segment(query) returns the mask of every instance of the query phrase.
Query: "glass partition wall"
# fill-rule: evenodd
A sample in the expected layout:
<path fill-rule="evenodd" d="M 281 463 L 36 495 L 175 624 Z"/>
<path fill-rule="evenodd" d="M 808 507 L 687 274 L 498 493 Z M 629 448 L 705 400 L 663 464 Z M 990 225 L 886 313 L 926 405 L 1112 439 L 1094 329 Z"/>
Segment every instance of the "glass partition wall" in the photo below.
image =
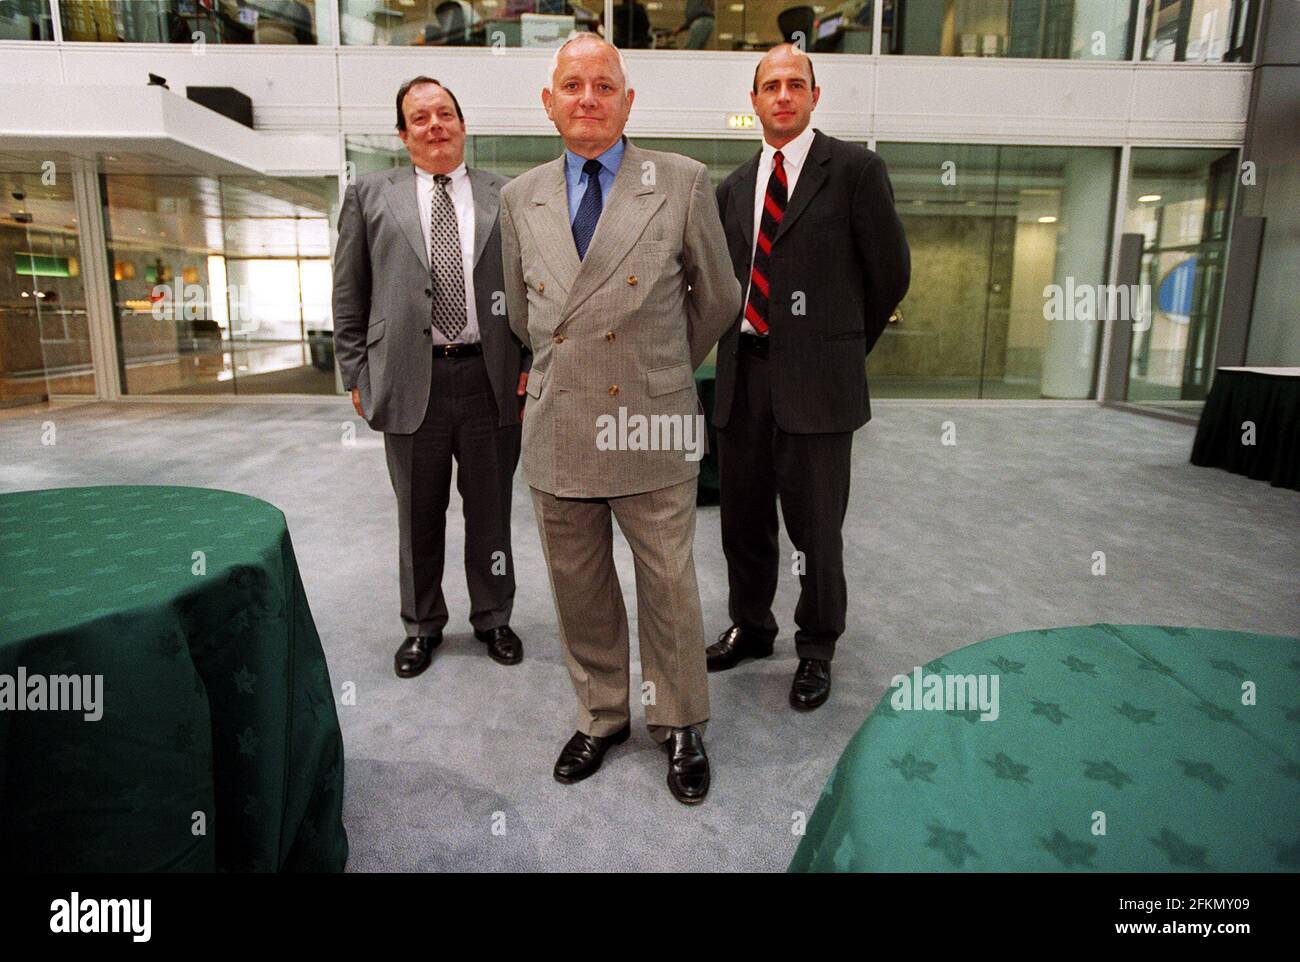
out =
<path fill-rule="evenodd" d="M 53 21 L 49 0 L 0 0 L 0 40 L 32 40 L 37 41 L 54 39 Z"/>
<path fill-rule="evenodd" d="M 1128 401 L 1153 403 L 1204 401 L 1212 373 L 1233 200 L 1238 170 L 1236 149 L 1189 149 L 1145 148 L 1132 150 L 1124 230 L 1144 236 L 1140 282 L 1151 292 L 1151 323 L 1135 325 L 1129 363 Z"/>
<path fill-rule="evenodd" d="M 0 209 L 0 406 L 45 400 L 58 395 L 95 395 L 85 290 L 81 269 L 79 235 L 69 161 L 65 156 L 44 154 L 30 159 L 15 155 L 0 155 L 0 188 L 4 189 Z"/>
<path fill-rule="evenodd" d="M 101 179 L 122 390 L 123 394 L 314 394 L 335 392 L 331 310 L 330 222 L 337 216 L 337 179 L 104 175 Z"/>
<path fill-rule="evenodd" d="M 892 143 L 876 145 L 887 164 L 912 252 L 912 285 L 866 364 L 876 396 L 980 398 L 1094 398 L 1113 226 L 1119 148 Z M 120 386 L 125 394 L 328 394 L 337 391 L 331 336 L 331 226 L 338 214 L 337 179 L 102 174 L 100 179 Z M 1212 368 L 1237 167 L 1236 149 L 1134 148 L 1121 230 L 1145 237 L 1141 281 L 1151 310 L 1134 329 L 1127 400 L 1178 404 L 1204 398 Z M 38 165 L 18 163 L 2 176 L 10 201 L 0 217 L 0 328 L 0 402 L 95 391 L 71 176 L 43 179 Z M 466 162 L 512 177 L 560 155 L 556 136 L 485 135 L 466 138 Z M 715 185 L 755 153 L 756 139 L 639 138 L 644 147 L 679 152 L 705 163 Z M 408 164 L 406 151 L 394 135 L 347 136 L 346 159 L 356 175 Z"/>
<path fill-rule="evenodd" d="M 882 25 L 882 52 L 909 55 L 1114 60 L 1130 57 L 1129 39 L 1132 0 L 885 0 Z"/>
<path fill-rule="evenodd" d="M 783 41 L 799 42 L 812 52 L 871 54 L 876 3 L 880 3 L 880 53 L 898 55 L 1099 60 L 1119 61 L 1138 55 L 1144 60 L 1205 63 L 1249 61 L 1261 0 L 850 0 L 801 3 L 779 0 L 616 0 L 607 24 L 604 0 L 56 0 L 0 0 L 0 40 L 53 40 L 53 6 L 65 40 L 78 41 L 303 45 L 334 44 L 334 17 L 338 22 L 338 42 L 344 45 L 405 46 L 553 47 L 573 31 L 598 31 L 624 49 L 757 51 Z"/>
<path fill-rule="evenodd" d="M 874 395 L 884 396 L 999 398 L 1095 398 L 1095 372 L 1101 325 L 1095 312 L 1075 310 L 1074 291 L 1106 282 L 1118 150 L 1111 148 L 1027 147 L 893 143 L 878 146 L 889 167 L 899 210 L 911 245 L 913 272 L 911 290 L 867 362 Z M 512 176 L 559 156 L 561 145 L 557 137 L 470 136 L 466 145 L 466 162 Z M 757 140 L 638 137 L 640 146 L 685 154 L 706 164 L 715 185 L 757 152 Z M 347 157 L 359 173 L 408 164 L 407 154 L 396 136 L 348 136 Z"/>
<path fill-rule="evenodd" d="M 1118 150 L 1102 148 L 882 143 L 877 149 L 887 163 L 912 255 L 912 287 L 867 362 L 873 394 L 884 396 L 992 398 L 1095 398 L 1095 374 L 1101 327 L 1096 310 L 1080 309 L 1076 292 L 1105 284 Z"/>
<path fill-rule="evenodd" d="M 332 42 L 327 27 L 330 22 L 332 0 L 148 0 L 59 0 L 58 6 L 63 38 L 72 41 L 309 45 Z"/>
<path fill-rule="evenodd" d="M 1242 62 L 1251 60 L 1255 25 L 1260 0 L 1145 0 L 1145 23 L 1142 51 L 1143 59 L 1154 61 L 1211 63 L 1218 62 Z"/>
<path fill-rule="evenodd" d="M 806 49 L 823 52 L 871 53 L 872 0 L 801 5 L 782 0 L 620 0 L 613 5 L 611 23 L 606 24 L 603 0 L 411 0 L 396 4 L 379 0 L 340 0 L 340 31 L 343 44 L 526 47 L 551 47 L 573 31 L 598 30 L 618 46 L 629 49 L 721 50 L 763 50 L 784 40 L 793 41 L 801 35 Z"/>

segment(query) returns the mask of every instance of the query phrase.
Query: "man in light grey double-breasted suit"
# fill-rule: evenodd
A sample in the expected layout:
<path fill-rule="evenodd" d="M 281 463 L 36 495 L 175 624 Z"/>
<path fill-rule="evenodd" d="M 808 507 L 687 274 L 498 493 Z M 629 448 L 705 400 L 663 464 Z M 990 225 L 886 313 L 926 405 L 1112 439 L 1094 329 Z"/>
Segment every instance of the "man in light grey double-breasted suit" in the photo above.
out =
<path fill-rule="evenodd" d="M 339 218 L 333 297 L 336 357 L 358 414 L 384 436 L 388 467 L 398 505 L 401 618 L 407 635 L 395 654 L 395 672 L 404 679 L 420 674 L 429 664 L 449 617 L 442 588 L 445 523 L 453 461 L 465 515 L 465 566 L 472 628 L 494 661 L 514 665 L 522 659 L 522 643 L 509 626 L 515 590 L 510 531 L 511 488 L 520 445 L 520 398 L 530 358 L 508 327 L 501 274 L 499 192 L 507 179 L 463 164 L 465 121 L 454 95 L 432 78 L 418 77 L 401 86 L 396 102 L 399 131 L 413 164 L 361 176 L 347 189 Z"/>
<path fill-rule="evenodd" d="M 740 296 L 706 167 L 679 155 L 639 149 L 622 135 L 633 98 L 618 51 L 592 34 L 578 34 L 557 51 L 543 103 L 565 142 L 565 155 L 516 178 L 501 193 L 502 248 L 511 328 L 533 352 L 523 427 L 523 458 L 551 580 L 566 660 L 579 701 L 578 730 L 565 746 L 555 767 L 555 778 L 568 784 L 595 773 L 607 749 L 630 736 L 628 622 L 613 558 L 612 513 L 635 556 L 642 698 L 651 735 L 669 749 L 668 787 L 680 802 L 703 801 L 710 781 L 702 734 L 709 710 L 702 619 L 693 555 L 696 483 L 705 434 L 692 373 L 740 310 Z"/>

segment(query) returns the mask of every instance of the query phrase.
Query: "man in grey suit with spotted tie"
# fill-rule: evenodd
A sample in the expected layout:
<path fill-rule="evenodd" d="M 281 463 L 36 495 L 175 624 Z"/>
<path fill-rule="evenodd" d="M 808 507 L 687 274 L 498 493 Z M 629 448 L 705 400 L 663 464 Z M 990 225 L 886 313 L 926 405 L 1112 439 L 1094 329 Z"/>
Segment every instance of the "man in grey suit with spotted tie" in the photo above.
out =
<path fill-rule="evenodd" d="M 520 407 L 531 359 L 509 328 L 501 266 L 499 194 L 507 179 L 464 165 L 465 117 L 453 94 L 432 78 L 420 76 L 403 85 L 396 96 L 397 128 L 413 164 L 360 177 L 347 189 L 339 218 L 333 298 L 336 357 L 357 413 L 384 436 L 387 463 L 398 505 L 401 617 L 406 635 L 394 658 L 397 676 L 411 678 L 427 669 L 449 617 L 442 587 L 446 516 L 453 459 L 465 516 L 465 567 L 474 633 L 495 661 L 509 665 L 522 660 L 522 644 L 509 625 L 516 588 L 510 536 L 512 477 L 520 455 Z"/>

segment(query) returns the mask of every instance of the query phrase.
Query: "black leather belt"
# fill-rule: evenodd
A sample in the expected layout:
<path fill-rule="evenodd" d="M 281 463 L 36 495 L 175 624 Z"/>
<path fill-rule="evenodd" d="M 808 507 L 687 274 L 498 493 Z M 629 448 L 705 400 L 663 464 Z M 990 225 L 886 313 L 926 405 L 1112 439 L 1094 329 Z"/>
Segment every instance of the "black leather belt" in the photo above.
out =
<path fill-rule="evenodd" d="M 742 331 L 739 336 L 739 348 L 742 352 L 764 357 L 768 357 L 769 341 L 768 336 L 761 336 Z"/>
<path fill-rule="evenodd" d="M 451 343 L 432 346 L 432 357 L 437 358 L 478 356 L 482 354 L 482 343 Z"/>

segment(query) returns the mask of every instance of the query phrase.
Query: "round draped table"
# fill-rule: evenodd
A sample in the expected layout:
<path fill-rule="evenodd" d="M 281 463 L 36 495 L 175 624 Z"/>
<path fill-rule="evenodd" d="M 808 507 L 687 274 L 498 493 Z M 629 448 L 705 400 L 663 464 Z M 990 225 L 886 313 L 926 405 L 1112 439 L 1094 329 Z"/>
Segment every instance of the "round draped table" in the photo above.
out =
<path fill-rule="evenodd" d="M 969 646 L 924 666 L 919 687 L 930 674 L 998 676 L 998 718 L 984 722 L 975 709 L 912 710 L 892 686 L 848 745 L 827 783 L 791 864 L 790 871 L 1300 871 L 1300 639 L 1213 630 L 1101 625 L 1015 633 Z M 1242 704 L 1251 689 L 1255 704 Z"/>
<path fill-rule="evenodd" d="M 1300 490 L 1300 368 L 1267 368 L 1221 367 L 1217 371 L 1199 421 L 1190 460 L 1193 465 L 1217 467 L 1258 480 L 1267 480 L 1274 486 Z"/>
<path fill-rule="evenodd" d="M 185 487 L 103 486 L 0 494 L 0 866 L 19 871 L 339 871 L 347 859 L 347 840 L 342 824 L 343 749 L 328 670 L 299 576 L 283 513 L 263 501 L 230 492 Z"/>

